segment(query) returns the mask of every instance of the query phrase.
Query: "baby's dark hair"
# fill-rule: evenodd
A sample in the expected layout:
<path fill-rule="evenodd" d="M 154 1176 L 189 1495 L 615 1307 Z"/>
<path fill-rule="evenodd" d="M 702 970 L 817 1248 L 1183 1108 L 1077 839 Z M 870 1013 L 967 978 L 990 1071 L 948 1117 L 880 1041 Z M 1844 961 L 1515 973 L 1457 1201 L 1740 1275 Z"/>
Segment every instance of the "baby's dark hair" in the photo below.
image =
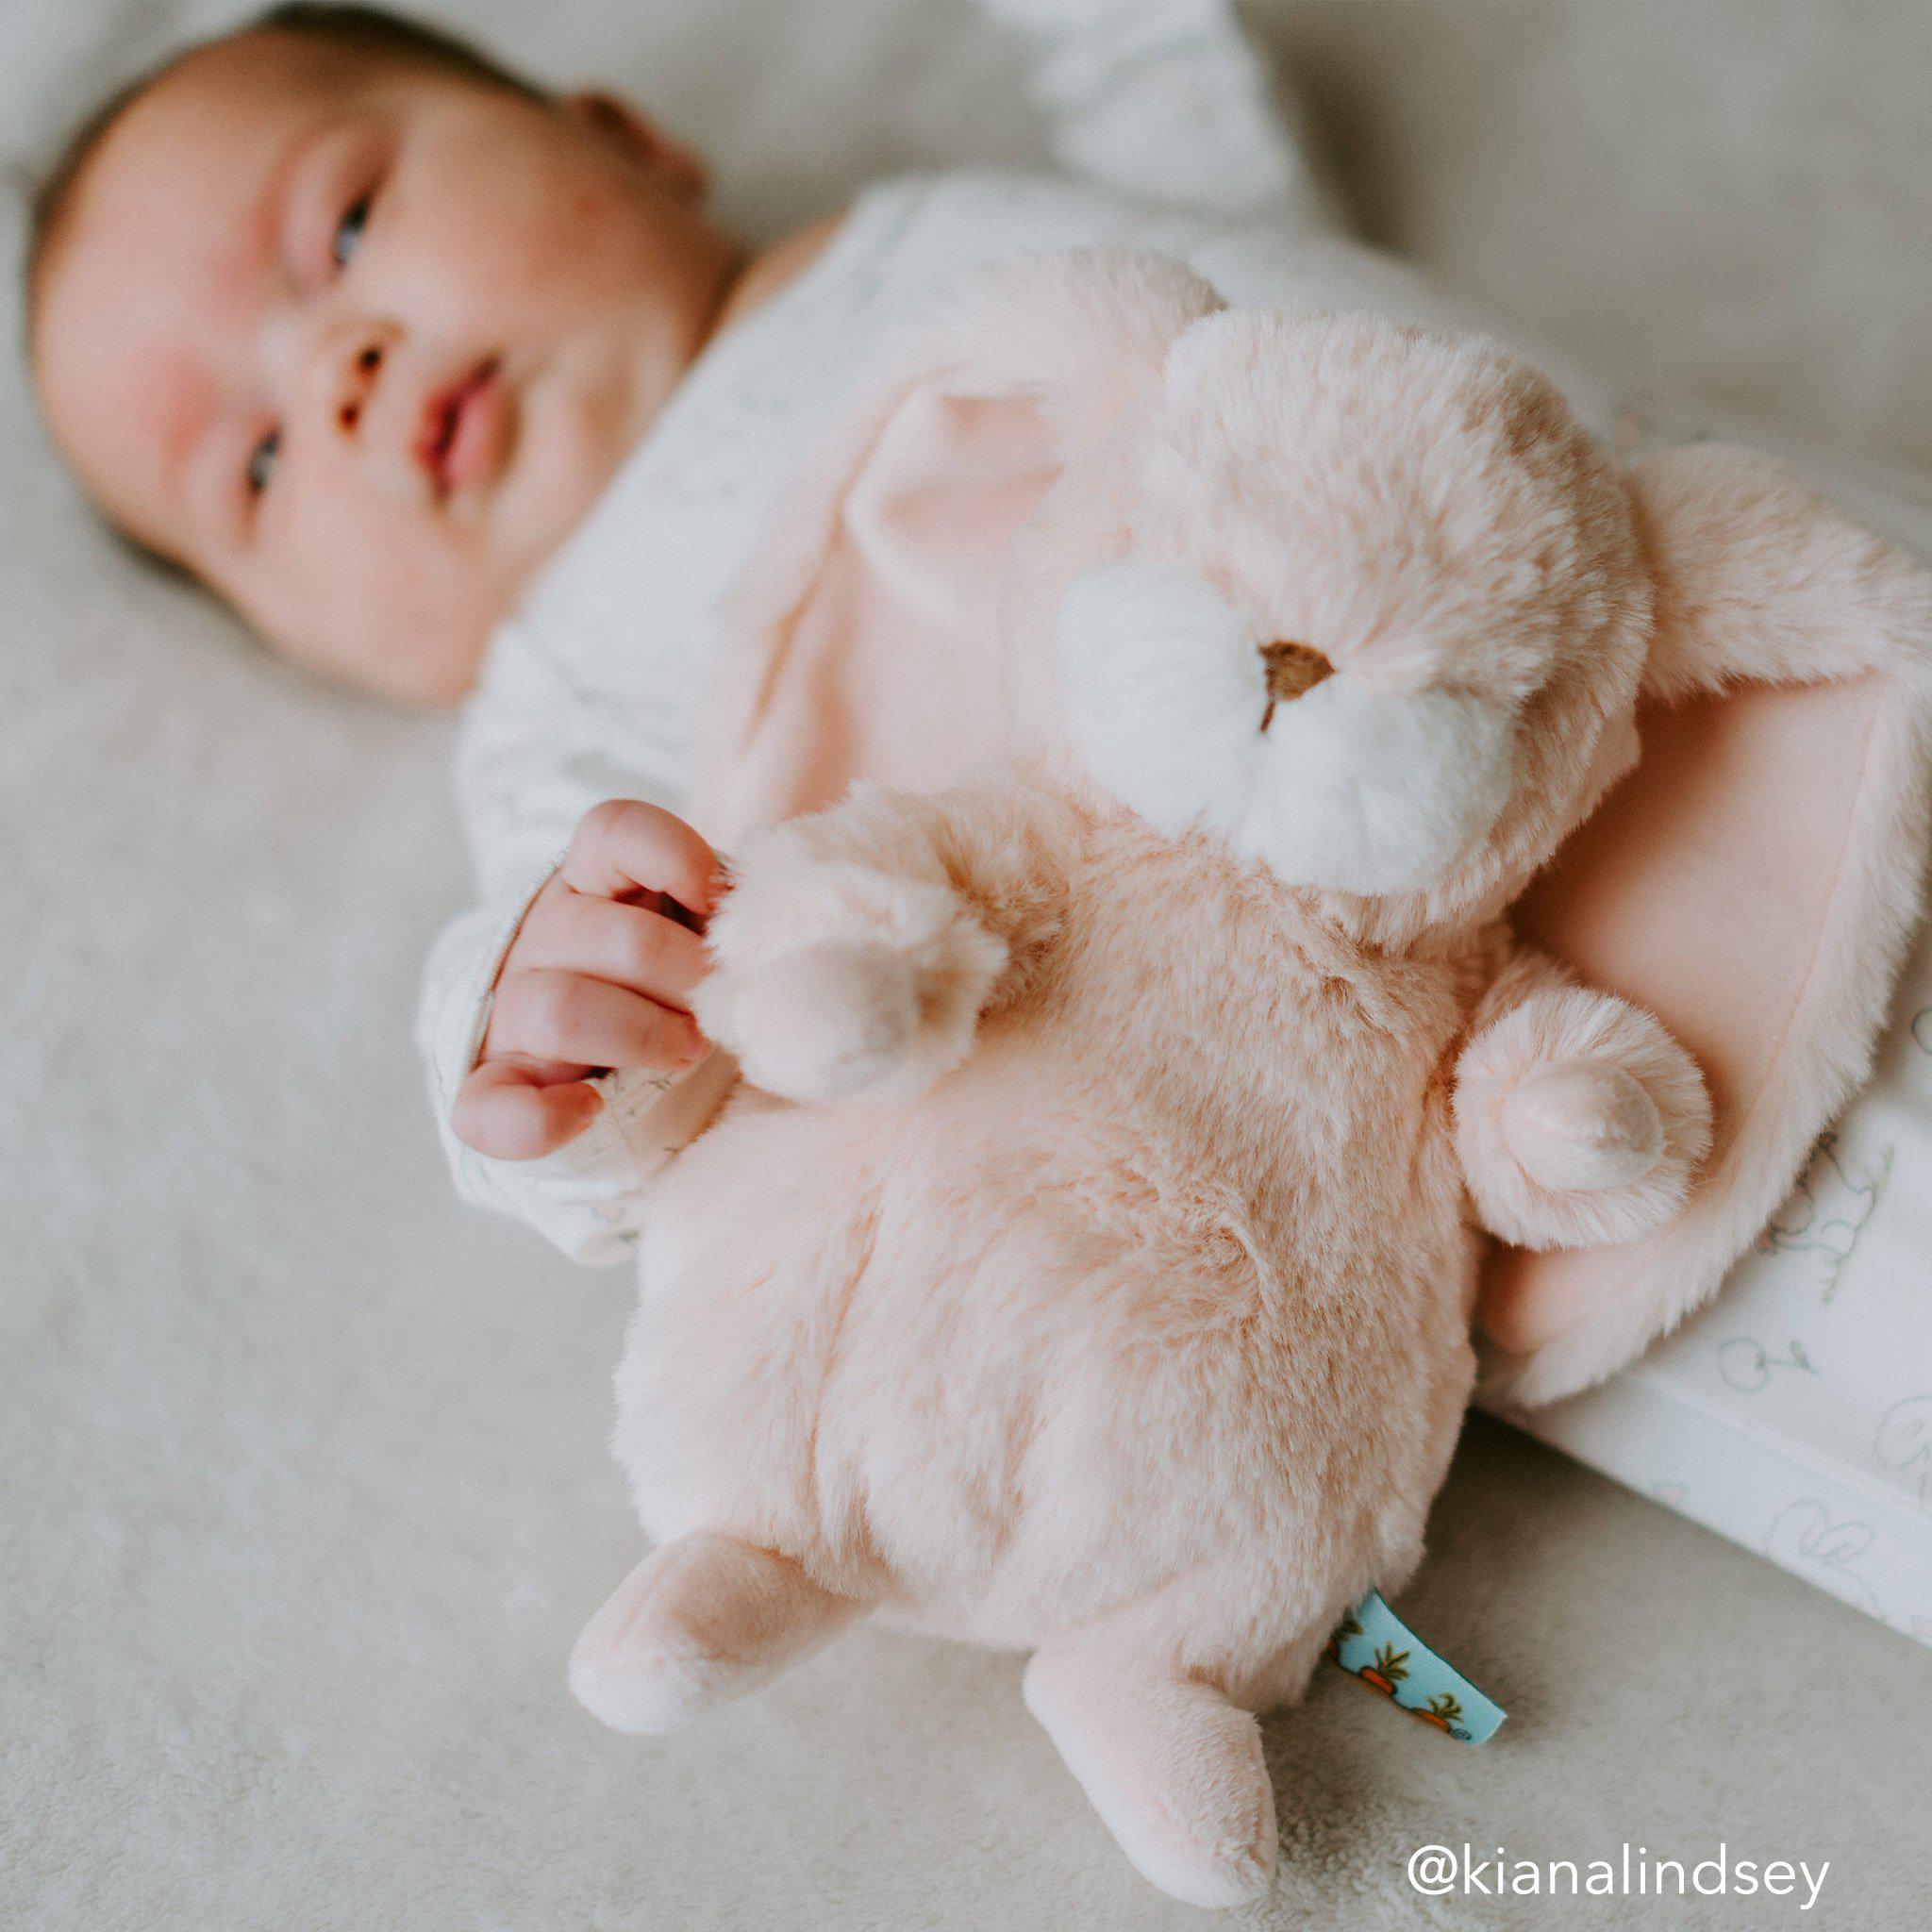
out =
<path fill-rule="evenodd" d="M 541 98 L 542 90 L 458 36 L 418 20 L 368 5 L 323 4 L 323 0 L 285 0 L 222 36 L 265 31 L 293 35 L 355 51 L 378 53 L 483 81 L 530 98 Z M 184 59 L 209 43 L 202 42 L 173 54 L 135 77 L 93 108 L 68 136 L 38 186 L 31 205 L 25 269 L 26 291 L 25 312 L 29 350 L 42 274 L 58 246 L 89 164 L 103 140 L 125 111 Z"/>

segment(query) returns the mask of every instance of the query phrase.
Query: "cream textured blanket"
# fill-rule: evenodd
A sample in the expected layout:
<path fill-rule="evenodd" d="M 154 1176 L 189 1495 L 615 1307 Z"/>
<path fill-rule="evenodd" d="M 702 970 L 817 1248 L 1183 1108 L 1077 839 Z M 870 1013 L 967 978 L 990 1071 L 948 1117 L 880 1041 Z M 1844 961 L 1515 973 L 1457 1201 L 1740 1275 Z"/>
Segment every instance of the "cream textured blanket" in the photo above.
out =
<path fill-rule="evenodd" d="M 606 1452 L 608 1376 L 631 1290 L 450 1200 L 407 1038 L 418 958 L 464 885 L 444 794 L 447 728 L 327 694 L 255 658 L 199 599 L 130 563 L 84 519 L 44 452 L 14 368 L 0 377 L 0 1923 L 52 1932 L 408 1926 L 530 1932 L 1151 1926 L 1197 1923 L 1127 1874 L 1017 1703 L 1011 1661 L 868 1632 L 689 1739 L 651 1745 L 604 1735 L 567 1699 L 563 1652 L 636 1534 Z M 1473 296 L 1630 380 L 1745 404 L 1843 444 L 1931 463 L 1932 19 L 1918 8 L 1295 6 L 1259 9 L 1267 40 L 1301 66 L 1378 238 L 1424 253 Z M 1652 1851 L 1832 1860 L 1815 1923 L 1889 1931 L 1920 1923 L 1932 1659 L 1900 1636 L 1492 1424 L 1475 1423 L 1436 1518 L 1432 1559 L 1399 1608 L 1513 1714 L 1494 1745 L 1461 1750 L 1329 1674 L 1270 1726 L 1288 1868 L 1266 1924 L 1529 1928 L 1564 1919 L 1545 1899 L 1418 1898 L 1403 1876 L 1412 1848 L 1468 1840 L 1542 1858 Z M 968 7 L 841 0 L 786 7 L 472 3 L 458 17 L 549 75 L 611 76 L 664 107 L 717 154 L 730 209 L 769 234 L 888 167 L 1036 155 L 1011 58 Z M 154 0 L 0 0 L 0 135 L 9 170 L 88 97 L 225 9 Z M 1694 1898 L 1571 1907 L 1603 1926 L 1772 1924 L 1769 1904 Z M 21 200 L 9 171 L 0 220 L 12 258 Z"/>

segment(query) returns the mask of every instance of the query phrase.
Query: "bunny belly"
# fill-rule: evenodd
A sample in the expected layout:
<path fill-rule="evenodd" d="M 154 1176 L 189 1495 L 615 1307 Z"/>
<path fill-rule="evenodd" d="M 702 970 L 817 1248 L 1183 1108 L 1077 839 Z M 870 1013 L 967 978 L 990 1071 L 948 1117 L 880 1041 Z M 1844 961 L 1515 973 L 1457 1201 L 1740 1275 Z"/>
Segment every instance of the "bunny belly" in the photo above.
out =
<path fill-rule="evenodd" d="M 972 1061 L 907 1108 L 795 1108 L 746 1092 L 660 1181 L 642 1257 L 642 1296 L 619 1377 L 618 1453 L 653 1536 L 718 1527 L 799 1557 L 818 1578 L 947 1634 L 1020 1646 L 1124 1604 L 1166 1591 L 1176 1628 L 1228 1641 L 1228 1627 L 1292 1627 L 1407 1570 L 1453 1442 L 1472 1375 L 1466 1324 L 1474 1259 L 1433 1074 L 1456 1000 L 1427 983 L 1416 1025 L 1363 1024 L 1351 1000 L 1292 962 L 1221 953 L 1220 988 L 1184 985 L 1180 1001 L 1151 1009 L 1145 990 L 1174 976 L 1139 893 L 1139 939 L 1058 955 L 1022 1007 L 988 1022 Z M 1237 1063 L 1204 1053 L 1204 1041 L 1241 1038 L 1229 1000 L 1244 1006 L 1251 1045 Z M 1412 1145 L 1391 1147 L 1387 1122 L 1405 1119 Z M 1277 987 L 1258 1001 L 1248 969 Z"/>

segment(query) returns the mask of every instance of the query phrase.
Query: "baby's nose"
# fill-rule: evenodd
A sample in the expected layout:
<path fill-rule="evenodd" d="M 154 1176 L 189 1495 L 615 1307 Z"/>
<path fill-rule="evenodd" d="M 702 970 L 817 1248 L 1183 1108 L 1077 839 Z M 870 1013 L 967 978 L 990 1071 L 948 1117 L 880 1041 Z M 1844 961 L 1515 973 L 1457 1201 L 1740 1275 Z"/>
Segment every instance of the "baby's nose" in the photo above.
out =
<path fill-rule="evenodd" d="M 381 376 L 391 347 L 379 332 L 369 330 L 356 333 L 344 345 L 337 371 L 330 405 L 335 425 L 346 436 L 357 433 Z"/>

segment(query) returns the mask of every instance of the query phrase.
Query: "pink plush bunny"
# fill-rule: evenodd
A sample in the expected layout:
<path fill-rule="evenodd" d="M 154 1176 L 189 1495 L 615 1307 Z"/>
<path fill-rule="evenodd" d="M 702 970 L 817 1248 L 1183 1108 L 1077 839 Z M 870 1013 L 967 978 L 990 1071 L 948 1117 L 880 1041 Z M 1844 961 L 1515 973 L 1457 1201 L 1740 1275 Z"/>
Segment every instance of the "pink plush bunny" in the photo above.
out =
<path fill-rule="evenodd" d="M 1015 266 L 963 292 L 920 342 L 919 366 L 948 371 L 948 407 L 1024 409 L 1053 477 L 1007 553 L 1000 644 L 1016 750 L 1002 773 L 934 794 L 870 789 L 743 842 L 697 1010 L 749 1082 L 659 1179 L 642 1248 L 642 1300 L 620 1374 L 617 1450 L 656 1547 L 586 1628 L 571 1662 L 576 1695 L 617 1728 L 659 1732 L 762 1680 L 863 1614 L 1030 1654 L 1024 1695 L 1135 1865 L 1178 1899 L 1225 1907 L 1265 1889 L 1275 1858 L 1275 1817 L 1255 1713 L 1298 1694 L 1341 1615 L 1408 1576 L 1472 1389 L 1471 1317 L 1482 1230 L 1535 1249 L 1631 1240 L 1676 1213 L 1710 1133 L 1699 1070 L 1657 1021 L 1511 941 L 1507 905 L 1634 758 L 1639 690 L 1873 664 L 1891 646 L 1874 608 L 1899 593 L 1888 553 L 1818 534 L 1809 499 L 1752 459 L 1697 451 L 1626 478 L 1536 372 L 1491 349 L 1353 316 L 1226 310 L 1187 272 L 1152 258 L 1085 256 Z M 882 382 L 830 467 L 874 444 L 906 388 Z M 1798 636 L 1779 600 L 1825 587 Z M 1716 599 L 1725 623 L 1676 621 Z"/>

